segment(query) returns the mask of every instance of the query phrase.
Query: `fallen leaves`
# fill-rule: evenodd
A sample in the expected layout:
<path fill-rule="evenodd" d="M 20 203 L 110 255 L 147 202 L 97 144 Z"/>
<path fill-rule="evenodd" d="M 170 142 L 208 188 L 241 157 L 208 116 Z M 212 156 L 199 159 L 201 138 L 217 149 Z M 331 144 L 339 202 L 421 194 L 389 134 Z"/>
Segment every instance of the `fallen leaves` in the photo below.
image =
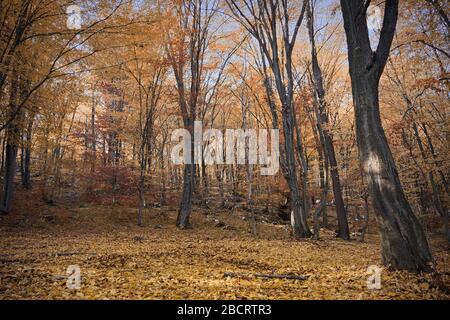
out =
<path fill-rule="evenodd" d="M 202 222 L 205 218 L 194 214 L 194 230 L 179 231 L 173 226 L 174 214 L 164 221 L 158 221 L 164 228 L 156 229 L 151 225 L 145 228 L 116 227 L 115 231 L 104 231 L 56 230 L 40 233 L 25 231 L 19 234 L 1 229 L 0 260 L 0 299 L 7 299 L 334 299 L 449 299 L 450 295 L 435 284 L 432 275 L 382 270 L 382 290 L 369 290 L 366 286 L 368 265 L 378 265 L 380 256 L 378 238 L 374 235 L 368 235 L 368 243 L 346 242 L 325 234 L 320 241 L 295 241 L 287 237 L 270 237 L 270 232 L 281 232 L 279 228 L 265 225 L 268 237 L 254 238 L 229 217 L 226 223 L 233 226 L 235 230 L 223 230 Z M 69 265 L 78 265 L 81 270 L 82 283 L 80 290 L 69 290 L 66 286 L 67 277 L 66 270 Z M 447 250 L 437 250 L 438 268 L 444 275 L 440 278 L 445 285 L 449 284 L 447 265 L 449 255 Z M 293 275 L 306 276 L 302 280 L 253 276 L 258 275 Z M 227 273 L 250 275 L 247 277 L 223 277 Z"/>

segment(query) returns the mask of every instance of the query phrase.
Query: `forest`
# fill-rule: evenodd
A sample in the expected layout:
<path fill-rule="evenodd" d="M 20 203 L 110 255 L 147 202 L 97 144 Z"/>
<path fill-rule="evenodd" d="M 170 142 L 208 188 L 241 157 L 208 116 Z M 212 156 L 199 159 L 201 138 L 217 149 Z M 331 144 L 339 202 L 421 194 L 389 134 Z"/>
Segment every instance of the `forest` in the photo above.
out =
<path fill-rule="evenodd" d="M 450 2 L 442 0 L 0 0 L 0 300 L 103 300 L 204 300 L 450 300 L 449 135 Z"/>

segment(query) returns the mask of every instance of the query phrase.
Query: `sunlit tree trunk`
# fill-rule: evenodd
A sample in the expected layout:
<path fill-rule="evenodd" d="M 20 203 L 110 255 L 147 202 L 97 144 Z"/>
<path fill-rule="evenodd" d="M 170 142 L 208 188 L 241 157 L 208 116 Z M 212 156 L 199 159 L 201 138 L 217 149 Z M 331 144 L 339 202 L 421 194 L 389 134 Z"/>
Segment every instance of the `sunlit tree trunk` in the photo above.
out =
<path fill-rule="evenodd" d="M 389 55 L 392 42 L 395 32 L 398 15 L 398 0 L 386 0 L 384 20 L 379 43 L 375 53 L 371 49 L 366 19 L 367 7 L 364 2 L 357 0 L 341 0 L 341 6 L 343 14 L 348 47 L 349 63 L 356 122 L 356 135 L 361 164 L 363 169 L 379 226 L 381 236 L 382 258 L 384 264 L 394 269 L 404 269 L 412 271 L 427 271 L 431 270 L 432 257 L 424 231 L 409 205 L 400 182 L 395 163 L 382 126 L 379 107 L 379 98 L 378 85 Z"/>

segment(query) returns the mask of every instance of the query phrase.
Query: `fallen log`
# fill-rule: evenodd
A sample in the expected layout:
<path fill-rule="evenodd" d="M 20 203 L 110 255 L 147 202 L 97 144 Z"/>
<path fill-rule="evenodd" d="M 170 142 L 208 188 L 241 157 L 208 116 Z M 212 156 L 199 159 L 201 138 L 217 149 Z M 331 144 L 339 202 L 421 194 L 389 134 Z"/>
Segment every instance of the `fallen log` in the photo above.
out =
<path fill-rule="evenodd" d="M 62 252 L 60 253 L 55 253 L 55 256 L 58 257 L 66 256 L 83 255 L 97 255 L 96 253 L 84 252 Z"/>
<path fill-rule="evenodd" d="M 306 280 L 310 277 L 308 276 L 299 275 L 281 274 L 248 274 L 240 273 L 228 272 L 224 272 L 224 277 L 234 277 L 246 279 L 258 278 L 269 279 L 280 279 L 299 280 Z"/>

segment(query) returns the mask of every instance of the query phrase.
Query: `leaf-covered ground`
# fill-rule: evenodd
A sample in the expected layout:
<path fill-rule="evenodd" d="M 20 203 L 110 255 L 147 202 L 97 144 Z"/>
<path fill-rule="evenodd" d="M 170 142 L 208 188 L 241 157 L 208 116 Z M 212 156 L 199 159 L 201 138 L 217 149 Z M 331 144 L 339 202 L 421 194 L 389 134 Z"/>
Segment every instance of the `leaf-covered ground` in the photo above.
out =
<path fill-rule="evenodd" d="M 379 238 L 371 233 L 364 244 L 355 240 L 348 242 L 336 239 L 331 232 L 323 230 L 320 241 L 307 240 L 297 241 L 291 239 L 288 229 L 282 225 L 259 223 L 259 235 L 256 239 L 248 231 L 248 222 L 242 219 L 243 213 L 218 213 L 208 216 L 197 212 L 193 214 L 193 230 L 177 230 L 174 226 L 175 212 L 162 210 L 146 214 L 145 227 L 141 228 L 133 225 L 136 212 L 132 210 L 93 207 L 69 210 L 64 214 L 36 214 L 37 218 L 31 221 L 28 215 L 0 218 L 0 299 L 449 299 L 448 245 L 438 237 L 431 240 L 440 276 L 414 274 L 382 270 L 382 290 L 369 290 L 366 286 L 368 265 L 380 265 Z M 69 290 L 66 286 L 66 270 L 69 265 L 78 265 L 81 269 L 81 290 Z M 275 279 L 254 278 L 254 274 L 286 274 L 307 276 L 307 280 Z M 228 272 L 245 275 L 241 277 L 224 276 Z"/>

